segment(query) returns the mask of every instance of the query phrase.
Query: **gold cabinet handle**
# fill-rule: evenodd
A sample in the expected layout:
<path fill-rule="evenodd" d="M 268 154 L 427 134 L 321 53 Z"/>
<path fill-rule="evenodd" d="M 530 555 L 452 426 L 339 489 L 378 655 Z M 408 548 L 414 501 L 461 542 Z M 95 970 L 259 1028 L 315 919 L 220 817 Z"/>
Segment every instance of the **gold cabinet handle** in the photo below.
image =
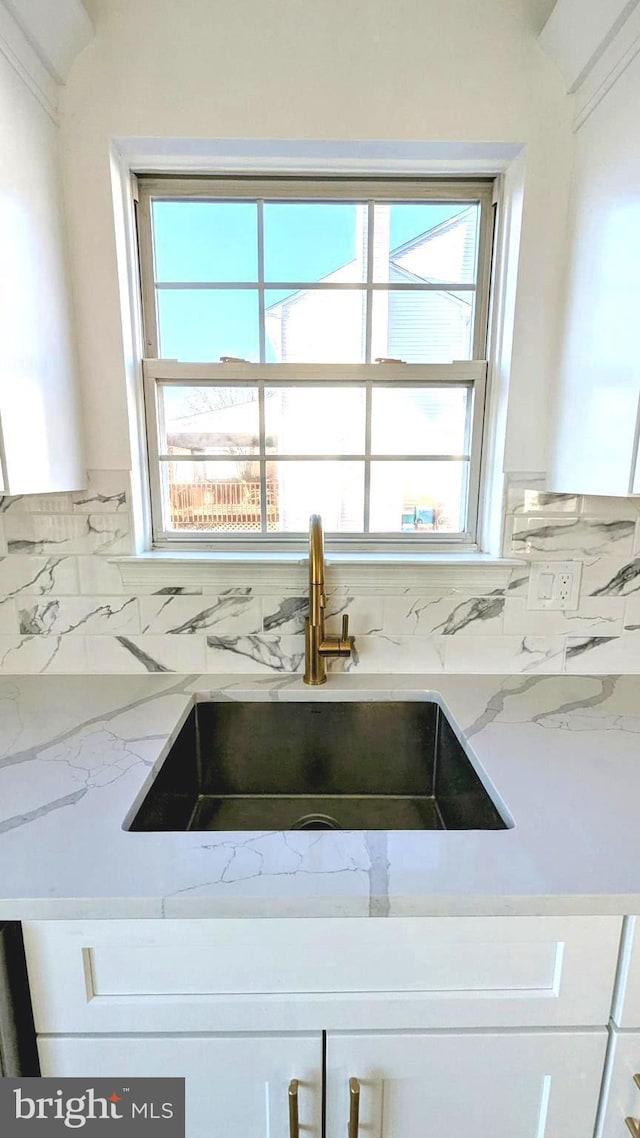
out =
<path fill-rule="evenodd" d="M 640 1138 L 640 1122 L 632 1117 L 627 1117 L 625 1121 L 628 1129 L 634 1138 Z M 640 1072 L 633 1075 L 635 1085 L 640 1089 Z"/>
<path fill-rule="evenodd" d="M 358 1079 L 352 1077 L 349 1081 L 349 1094 L 350 1102 L 349 1111 L 348 1138 L 358 1138 L 359 1120 L 360 1086 Z"/>
<path fill-rule="evenodd" d="M 299 1083 L 297 1079 L 292 1079 L 289 1084 L 288 1091 L 289 1117 L 289 1124 L 290 1138 L 299 1138 L 299 1123 L 298 1100 L 298 1091 Z"/>

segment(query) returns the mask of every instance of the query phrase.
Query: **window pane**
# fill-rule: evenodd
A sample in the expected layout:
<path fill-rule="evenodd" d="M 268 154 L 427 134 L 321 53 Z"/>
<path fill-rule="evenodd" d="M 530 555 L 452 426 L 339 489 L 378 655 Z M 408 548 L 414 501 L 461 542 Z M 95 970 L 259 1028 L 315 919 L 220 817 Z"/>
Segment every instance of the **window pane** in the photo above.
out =
<path fill-rule="evenodd" d="M 373 454 L 466 454 L 467 408 L 471 398 L 470 388 L 464 387 L 427 387 L 423 388 L 379 387 L 375 386 L 372 393 L 372 425 L 371 448 Z"/>
<path fill-rule="evenodd" d="M 217 361 L 224 355 L 239 357 L 254 362 L 259 361 L 258 295 L 256 290 L 168 290 L 158 290 L 159 351 L 161 357 L 193 362 Z"/>
<path fill-rule="evenodd" d="M 365 394 L 363 388 L 305 387 L 267 388 L 265 394 L 265 423 L 268 452 L 286 454 L 363 454 L 365 445 Z"/>
<path fill-rule="evenodd" d="M 261 524 L 259 463 L 231 459 L 229 462 L 209 462 L 203 461 L 162 463 L 161 468 L 166 524 L 167 530 L 227 533 L 260 532 Z"/>
<path fill-rule="evenodd" d="M 399 358 L 408 363 L 432 363 L 471 359 L 473 344 L 473 319 L 475 295 L 473 291 L 454 293 L 443 291 L 408 292 L 391 290 L 373 293 L 372 359 L 379 357 Z"/>
<path fill-rule="evenodd" d="M 376 203 L 374 210 L 374 252 L 373 281 L 422 281 L 446 281 L 454 283 L 474 283 L 476 276 L 480 208 L 477 204 L 431 202 L 427 203 Z"/>
<path fill-rule="evenodd" d="M 365 204 L 339 203 L 296 203 L 283 202 L 264 204 L 264 240 L 265 280 L 276 282 L 309 283 L 315 281 L 339 281 L 360 282 L 366 280 L 367 222 L 367 208 Z"/>
<path fill-rule="evenodd" d="M 321 513 L 325 532 L 357 532 L 363 530 L 364 488 L 364 463 L 348 461 L 295 461 L 269 462 L 267 468 L 269 476 L 273 479 L 278 506 L 277 520 L 269 523 L 269 530 L 284 532 L 307 532 L 311 513 Z"/>
<path fill-rule="evenodd" d="M 365 293 L 360 290 L 308 290 L 289 293 L 283 298 L 281 293 L 269 290 L 265 294 L 265 325 L 267 345 L 267 362 L 302 362 L 355 363 L 364 362 L 366 318 Z"/>
<path fill-rule="evenodd" d="M 372 532 L 406 533 L 433 532 L 461 532 L 465 529 L 466 496 L 468 462 L 375 462 L 371 463 L 370 528 Z"/>
<path fill-rule="evenodd" d="M 155 201 L 152 205 L 156 280 L 160 282 L 253 282 L 258 280 L 257 242 L 257 205 L 253 203 Z"/>
<path fill-rule="evenodd" d="M 259 409 L 257 388 L 236 386 L 173 386 L 163 383 L 159 388 L 160 410 L 160 453 L 180 455 L 210 454 L 215 455 L 231 455 L 257 453 L 259 449 Z"/>

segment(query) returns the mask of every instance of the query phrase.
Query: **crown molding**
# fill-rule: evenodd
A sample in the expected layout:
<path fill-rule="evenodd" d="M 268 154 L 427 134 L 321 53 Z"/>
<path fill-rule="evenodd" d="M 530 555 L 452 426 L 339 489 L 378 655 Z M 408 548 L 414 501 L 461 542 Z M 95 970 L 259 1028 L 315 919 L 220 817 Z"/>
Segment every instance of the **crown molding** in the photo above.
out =
<path fill-rule="evenodd" d="M 15 72 L 47 113 L 54 123 L 58 123 L 58 85 L 43 64 L 16 21 L 5 5 L 4 0 L 0 0 L 0 52 L 11 66 Z"/>
<path fill-rule="evenodd" d="M 56 84 L 65 84 L 73 61 L 94 36 L 93 24 L 81 0 L 4 0 L 0 0 L 5 9 L 15 22 L 45 69 Z"/>
<path fill-rule="evenodd" d="M 577 132 L 615 84 L 640 51 L 640 0 L 558 0 L 539 37 L 540 45 L 554 61 L 564 76 L 568 93 L 574 95 L 574 110 L 573 129 Z"/>
<path fill-rule="evenodd" d="M 614 39 L 598 59 L 575 95 L 575 110 L 573 128 L 577 132 L 614 86 L 640 52 L 640 2 L 630 14 Z"/>
<path fill-rule="evenodd" d="M 556 63 L 565 78 L 568 92 L 573 93 L 579 89 L 604 53 L 612 43 L 638 4 L 640 0 L 558 0 L 538 39 L 542 47 Z"/>

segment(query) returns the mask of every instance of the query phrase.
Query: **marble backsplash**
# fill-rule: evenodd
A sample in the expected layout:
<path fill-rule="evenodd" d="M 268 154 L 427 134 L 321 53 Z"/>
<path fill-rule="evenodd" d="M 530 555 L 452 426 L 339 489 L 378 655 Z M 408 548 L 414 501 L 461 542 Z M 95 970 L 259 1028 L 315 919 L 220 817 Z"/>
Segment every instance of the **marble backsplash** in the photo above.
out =
<path fill-rule="evenodd" d="M 125 592 L 119 570 L 109 557 L 132 552 L 126 473 L 93 471 L 88 492 L 0 499 L 0 673 L 248 672 L 269 675 L 299 671 L 303 663 L 303 627 L 307 599 L 296 589 L 260 589 L 243 583 L 218 591 L 180 582 L 131 595 Z M 462 588 L 375 590 L 329 588 L 329 630 L 337 629 L 341 614 L 349 612 L 357 649 L 353 661 L 332 663 L 331 668 L 364 672 L 591 673 L 640 673 L 640 500 L 551 495 L 513 485 L 506 494 L 505 554 L 526 560 L 578 559 L 583 564 L 580 607 L 574 612 L 535 612 L 527 609 L 528 565 L 514 569 L 507 585 L 482 594 Z"/>

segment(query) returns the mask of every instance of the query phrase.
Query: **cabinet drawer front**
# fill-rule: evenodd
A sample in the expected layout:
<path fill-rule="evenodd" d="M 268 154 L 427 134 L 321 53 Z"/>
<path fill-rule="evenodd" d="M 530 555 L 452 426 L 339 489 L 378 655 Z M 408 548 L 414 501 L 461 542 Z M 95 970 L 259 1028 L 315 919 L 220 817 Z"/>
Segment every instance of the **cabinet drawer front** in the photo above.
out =
<path fill-rule="evenodd" d="M 29 922 L 23 927 L 38 1032 L 229 1030 L 298 1030 L 351 1026 L 374 1027 L 554 1025 L 593 1025 L 606 1023 L 609 1015 L 621 923 L 617 918 L 462 918 L 200 920 L 90 922 Z"/>

